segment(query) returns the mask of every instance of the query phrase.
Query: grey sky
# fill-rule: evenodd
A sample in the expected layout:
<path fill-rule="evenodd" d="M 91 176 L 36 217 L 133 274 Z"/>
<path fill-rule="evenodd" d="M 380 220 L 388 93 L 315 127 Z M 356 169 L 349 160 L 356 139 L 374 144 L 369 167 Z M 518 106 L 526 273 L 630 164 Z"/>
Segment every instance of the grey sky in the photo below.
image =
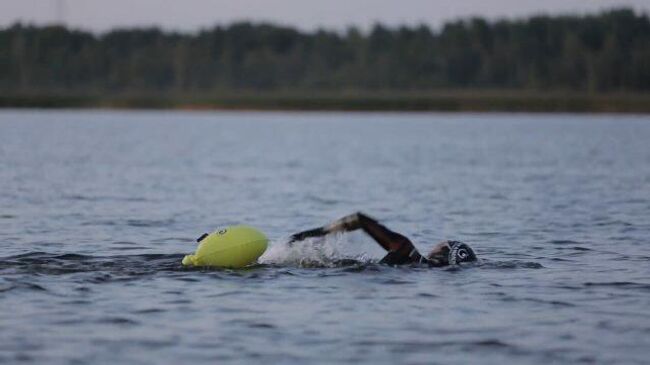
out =
<path fill-rule="evenodd" d="M 308 30 L 323 27 L 331 29 L 342 29 L 351 24 L 365 28 L 376 22 L 392 25 L 425 23 L 435 27 L 450 19 L 475 15 L 491 18 L 512 17 L 543 13 L 586 13 L 614 7 L 629 6 L 650 14 L 650 1 L 645 0 L 349 0 L 0 0 L 0 26 L 6 26 L 18 21 L 41 24 L 54 22 L 62 18 L 66 24 L 79 28 L 103 31 L 116 27 L 126 27 L 155 25 L 168 29 L 189 31 L 218 24 L 226 24 L 240 20 L 268 21 L 297 27 Z"/>

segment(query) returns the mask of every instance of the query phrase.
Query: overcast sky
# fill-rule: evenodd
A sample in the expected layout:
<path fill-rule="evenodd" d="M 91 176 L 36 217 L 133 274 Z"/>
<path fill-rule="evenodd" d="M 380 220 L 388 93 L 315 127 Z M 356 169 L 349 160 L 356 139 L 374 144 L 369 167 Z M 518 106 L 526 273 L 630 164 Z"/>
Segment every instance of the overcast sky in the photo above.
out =
<path fill-rule="evenodd" d="M 389 25 L 425 23 L 436 27 L 451 19 L 476 15 L 493 19 L 503 17 L 519 17 L 533 14 L 584 13 L 615 7 L 628 6 L 650 14 L 650 0 L 644 0 L 0 0 L 0 26 L 7 26 L 18 21 L 41 24 L 61 21 L 73 27 L 101 31 L 117 27 L 149 26 L 154 25 L 168 29 L 190 31 L 219 24 L 227 24 L 240 20 L 268 21 L 309 30 L 321 27 L 332 29 L 342 29 L 353 24 L 365 29 L 376 21 Z"/>

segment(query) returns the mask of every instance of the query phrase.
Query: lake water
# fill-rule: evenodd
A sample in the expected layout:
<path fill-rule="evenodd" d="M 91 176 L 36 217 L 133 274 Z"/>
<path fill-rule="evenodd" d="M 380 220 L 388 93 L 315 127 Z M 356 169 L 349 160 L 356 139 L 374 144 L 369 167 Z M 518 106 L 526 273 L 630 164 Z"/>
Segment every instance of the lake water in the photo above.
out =
<path fill-rule="evenodd" d="M 650 357 L 650 122 L 649 116 L 486 114 L 276 113 L 64 111 L 4 111 L 0 113 L 0 363 L 71 364 L 208 364 L 221 363 L 489 364 L 608 363 L 647 364 Z M 422 252 L 443 238 L 470 242 L 482 262 L 458 268 L 435 269 L 379 266 L 382 250 L 361 233 L 330 237 L 323 241 L 309 241 L 289 248 L 285 241 L 291 233 L 321 225 L 360 209 L 410 238 Z M 259 265 L 245 270 L 187 270 L 179 265 L 183 255 L 194 251 L 198 235 L 233 223 L 248 223 L 266 232 L 273 242 Z"/>

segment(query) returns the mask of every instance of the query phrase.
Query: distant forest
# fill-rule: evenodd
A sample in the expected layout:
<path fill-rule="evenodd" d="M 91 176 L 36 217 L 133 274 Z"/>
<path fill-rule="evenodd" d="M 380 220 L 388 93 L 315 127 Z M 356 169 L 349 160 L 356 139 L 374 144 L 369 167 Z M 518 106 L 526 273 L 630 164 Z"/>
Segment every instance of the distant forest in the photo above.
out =
<path fill-rule="evenodd" d="M 378 24 L 366 33 L 354 28 L 339 32 L 322 30 L 309 32 L 267 24 L 238 23 L 223 27 L 219 26 L 191 34 L 167 32 L 156 29 L 125 29 L 99 34 L 56 26 L 29 26 L 18 24 L 0 30 L 0 92 L 5 94 L 60 93 L 124 94 L 129 93 L 184 93 L 203 94 L 238 91 L 322 91 L 333 92 L 362 91 L 498 90 L 568 91 L 585 93 L 646 92 L 650 90 L 650 22 L 647 15 L 624 9 L 584 16 L 537 16 L 525 19 L 490 21 L 475 18 L 447 23 L 437 31 L 425 26 L 389 28 Z"/>

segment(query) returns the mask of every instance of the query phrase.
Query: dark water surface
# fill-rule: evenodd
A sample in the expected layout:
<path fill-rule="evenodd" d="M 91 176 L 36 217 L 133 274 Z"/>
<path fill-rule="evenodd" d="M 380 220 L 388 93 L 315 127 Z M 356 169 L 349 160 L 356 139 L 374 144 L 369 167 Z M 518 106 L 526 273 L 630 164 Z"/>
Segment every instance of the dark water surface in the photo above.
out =
<path fill-rule="evenodd" d="M 497 364 L 510 363 L 606 363 L 647 364 L 650 360 L 650 126 L 649 117 L 498 114 L 362 114 L 1 111 L 0 116 L 0 363 L 96 364 L 319 363 Z M 443 238 L 470 242 L 483 260 L 479 264 L 455 269 L 393 268 L 374 263 L 383 254 L 369 239 L 358 233 L 290 247 L 284 244 L 289 233 L 321 224 L 360 209 L 410 237 L 422 251 Z M 189 270 L 180 267 L 181 257 L 195 249 L 194 239 L 202 233 L 234 223 L 248 223 L 265 231 L 274 242 L 257 267 L 239 271 Z"/>

